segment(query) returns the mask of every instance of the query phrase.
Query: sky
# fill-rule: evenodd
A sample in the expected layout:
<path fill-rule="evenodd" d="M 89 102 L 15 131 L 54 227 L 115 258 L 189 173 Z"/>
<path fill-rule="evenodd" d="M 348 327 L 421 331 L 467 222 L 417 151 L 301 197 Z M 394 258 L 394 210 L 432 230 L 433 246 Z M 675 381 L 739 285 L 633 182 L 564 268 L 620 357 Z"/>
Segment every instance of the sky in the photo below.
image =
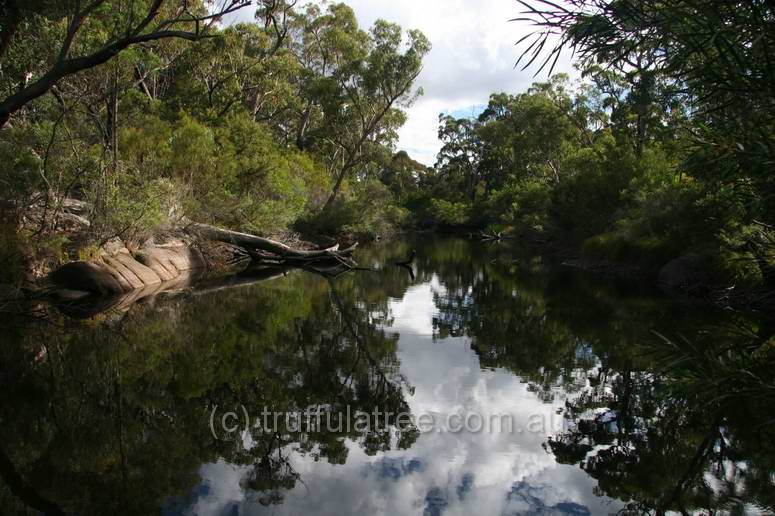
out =
<path fill-rule="evenodd" d="M 510 20 L 520 15 L 521 8 L 515 0 L 348 0 L 362 26 L 370 27 L 376 19 L 382 18 L 399 24 L 406 29 L 420 29 L 431 41 L 433 48 L 425 60 L 425 65 L 417 84 L 424 89 L 424 94 L 408 112 L 408 120 L 400 132 L 399 149 L 405 150 L 415 159 L 428 165 L 433 165 L 441 145 L 437 137 L 439 114 L 443 112 L 459 116 L 476 115 L 487 102 L 491 93 L 503 91 L 513 93 L 525 90 L 534 80 L 546 80 L 545 72 L 534 79 L 535 68 L 522 72 L 513 67 L 521 51 L 515 44 L 530 28 Z M 556 71 L 570 71 L 571 65 L 567 55 L 558 65 Z"/>
<path fill-rule="evenodd" d="M 535 68 L 523 72 L 513 67 L 521 51 L 514 43 L 531 28 L 508 20 L 519 16 L 521 8 L 515 0 L 345 0 L 354 10 L 362 28 L 367 29 L 379 18 L 399 24 L 405 29 L 420 29 L 430 40 L 434 48 L 426 58 L 417 86 L 423 88 L 425 94 L 407 111 L 408 121 L 400 131 L 399 150 L 405 150 L 415 159 L 428 165 L 433 165 L 441 145 L 437 138 L 438 116 L 441 112 L 461 116 L 476 114 L 486 104 L 491 93 L 503 91 L 513 93 L 524 91 L 533 81 L 547 79 L 545 71 L 534 79 Z M 571 71 L 569 56 L 564 54 L 554 71 Z M 249 18 L 253 14 L 244 12 Z"/>

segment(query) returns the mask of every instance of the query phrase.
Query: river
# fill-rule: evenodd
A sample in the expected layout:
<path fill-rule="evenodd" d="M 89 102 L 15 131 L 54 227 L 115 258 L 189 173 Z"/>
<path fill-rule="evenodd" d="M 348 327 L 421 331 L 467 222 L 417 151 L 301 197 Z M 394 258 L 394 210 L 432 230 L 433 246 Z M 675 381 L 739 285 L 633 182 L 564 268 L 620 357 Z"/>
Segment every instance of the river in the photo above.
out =
<path fill-rule="evenodd" d="M 253 515 L 264 514 L 573 515 L 623 513 L 770 513 L 775 511 L 775 448 L 772 436 L 773 367 L 755 369 L 746 350 L 771 327 L 757 317 L 670 298 L 644 284 L 579 271 L 511 245 L 425 236 L 376 244 L 356 254 L 364 269 L 331 279 L 298 270 L 235 286 L 208 284 L 164 294 L 84 318 L 72 318 L 73 311 L 55 309 L 47 319 L 3 321 L 0 506 L 3 514 L 70 513 L 78 514 Z M 418 254 L 411 269 L 395 265 L 414 248 Z"/>

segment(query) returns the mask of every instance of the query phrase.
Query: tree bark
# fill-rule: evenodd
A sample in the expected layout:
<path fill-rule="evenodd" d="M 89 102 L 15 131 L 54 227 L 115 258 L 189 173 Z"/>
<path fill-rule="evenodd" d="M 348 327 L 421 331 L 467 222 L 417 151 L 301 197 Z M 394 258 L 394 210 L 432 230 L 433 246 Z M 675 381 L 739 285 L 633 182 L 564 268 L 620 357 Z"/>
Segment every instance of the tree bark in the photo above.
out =
<path fill-rule="evenodd" d="M 322 211 L 326 211 L 332 206 L 338 195 L 342 185 L 344 179 L 352 168 L 354 167 L 354 165 L 346 164 L 340 171 L 331 193 L 328 198 L 324 206 Z"/>
<path fill-rule="evenodd" d="M 309 102 L 306 107 L 302 114 L 297 132 L 296 143 L 299 150 L 305 150 L 307 145 L 306 134 L 309 125 L 312 109 L 312 102 Z"/>

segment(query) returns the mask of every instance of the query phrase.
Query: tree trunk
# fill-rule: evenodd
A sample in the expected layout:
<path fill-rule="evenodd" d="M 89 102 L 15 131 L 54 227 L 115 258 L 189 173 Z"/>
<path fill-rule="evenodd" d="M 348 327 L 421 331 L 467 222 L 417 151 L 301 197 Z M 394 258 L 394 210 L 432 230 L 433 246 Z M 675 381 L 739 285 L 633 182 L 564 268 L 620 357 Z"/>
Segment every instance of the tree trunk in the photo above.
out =
<path fill-rule="evenodd" d="M 229 243 L 245 248 L 263 250 L 277 255 L 287 260 L 307 261 L 330 257 L 348 256 L 355 250 L 357 244 L 347 249 L 340 251 L 338 245 L 325 249 L 308 251 L 295 249 L 280 242 L 248 234 L 223 229 L 203 224 L 194 224 L 189 227 L 202 237 L 206 239 Z"/>
<path fill-rule="evenodd" d="M 338 176 L 331 193 L 324 206 L 322 211 L 327 211 L 333 204 L 337 197 L 344 179 L 349 171 L 355 166 L 351 164 L 345 164 L 338 175 Z"/>
<path fill-rule="evenodd" d="M 312 102 L 309 102 L 302 115 L 297 132 L 296 143 L 299 150 L 305 150 L 306 146 L 306 132 L 308 128 L 310 120 L 312 108 Z"/>
<path fill-rule="evenodd" d="M 118 110 L 118 67 L 117 63 L 109 80 L 109 92 L 106 101 L 106 126 L 109 139 L 109 145 L 112 156 L 112 171 L 114 179 L 117 171 L 118 161 L 118 128 L 117 124 Z"/>
<path fill-rule="evenodd" d="M 148 86 L 146 82 L 147 74 L 144 75 L 138 66 L 136 64 L 135 69 L 135 73 L 138 81 L 138 85 L 141 91 L 147 95 L 150 100 L 155 100 L 155 98 Z"/>

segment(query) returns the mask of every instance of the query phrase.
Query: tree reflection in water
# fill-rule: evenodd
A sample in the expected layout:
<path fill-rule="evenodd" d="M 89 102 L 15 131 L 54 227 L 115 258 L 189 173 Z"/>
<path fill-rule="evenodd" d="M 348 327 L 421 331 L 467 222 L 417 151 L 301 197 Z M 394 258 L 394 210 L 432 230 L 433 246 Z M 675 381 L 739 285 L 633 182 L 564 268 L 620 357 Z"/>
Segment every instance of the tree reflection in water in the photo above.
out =
<path fill-rule="evenodd" d="M 197 493 L 201 465 L 223 461 L 248 470 L 240 485 L 252 502 L 265 505 L 281 503 L 291 488 L 305 481 L 293 467 L 292 456 L 344 465 L 350 441 L 370 456 L 389 449 L 409 449 L 418 437 L 417 428 L 399 427 L 394 417 L 387 428 L 372 427 L 308 432 L 286 427 L 270 433 L 257 428 L 214 438 L 208 421 L 214 406 L 221 412 L 243 406 L 254 416 L 265 410 L 287 413 L 322 404 L 334 412 L 408 412 L 413 389 L 401 375 L 397 353 L 400 335 L 384 330 L 395 323 L 390 300 L 402 299 L 411 285 L 431 285 L 437 311 L 433 318 L 433 337 L 441 345 L 451 336 L 466 336 L 482 367 L 508 371 L 522 380 L 539 401 L 563 403 L 564 430 L 549 437 L 543 447 L 560 463 L 577 465 L 598 481 L 597 494 L 627 502 L 626 512 L 744 512 L 754 506 L 765 512 L 775 512 L 775 444 L 769 434 L 775 405 L 775 342 L 771 325 L 759 319 L 671 301 L 632 283 L 583 274 L 500 244 L 426 239 L 390 243 L 363 251 L 358 261 L 379 271 L 353 274 L 331 280 L 297 272 L 253 285 L 174 296 L 120 308 L 77 323 L 60 316 L 35 325 L 9 323 L 3 330 L 0 406 L 0 471 L 5 482 L 0 490 L 0 505 L 12 513 L 149 514 L 186 506 Z M 413 274 L 391 264 L 407 256 L 417 248 Z M 505 498 L 522 496 L 531 486 L 516 483 Z"/>
<path fill-rule="evenodd" d="M 460 255 L 482 253 L 481 249 L 457 250 L 453 247 L 426 255 L 426 268 L 439 272 L 441 287 L 435 298 L 440 312 L 435 322 L 439 337 L 462 335 L 469 337 L 483 367 L 507 368 L 525 380 L 538 397 L 548 402 L 561 395 L 565 400 L 564 418 L 566 430 L 551 437 L 544 446 L 562 464 L 577 464 L 598 481 L 599 494 L 628 502 L 625 512 L 663 514 L 670 510 L 686 514 L 699 510 L 743 513 L 752 507 L 775 513 L 775 442 L 770 434 L 775 406 L 775 342 L 771 322 L 728 315 L 704 306 L 693 306 L 631 292 L 620 282 L 553 269 L 545 274 L 542 259 L 528 256 L 515 260 L 504 249 L 490 249 L 488 260 L 461 260 Z"/>
<path fill-rule="evenodd" d="M 397 414 L 409 411 L 404 396 L 412 390 L 400 376 L 395 351 L 398 337 L 378 329 L 387 314 L 387 301 L 364 303 L 351 277 L 332 283 L 312 275 L 292 274 L 280 281 L 159 302 L 156 307 L 137 305 L 122 313 L 108 313 L 77 325 L 61 317 L 32 327 L 10 325 L 2 350 L 1 443 L 0 467 L 5 485 L 0 491 L 0 504 L 15 513 L 33 509 L 48 513 L 62 511 L 83 514 L 151 514 L 159 511 L 173 494 L 180 504 L 199 481 L 199 466 L 222 459 L 232 464 L 252 468 L 243 485 L 263 504 L 280 503 L 284 492 L 301 480 L 288 459 L 295 452 L 340 465 L 347 460 L 346 438 L 358 442 L 368 455 L 392 448 L 410 447 L 417 434 L 413 426 L 397 428 L 394 416 L 388 428 L 360 429 L 353 421 L 317 432 L 295 425 L 268 432 L 251 427 L 249 439 L 239 432 L 213 438 L 208 420 L 214 407 L 229 411 L 243 406 L 256 417 L 264 410 L 288 413 L 323 404 L 335 412 L 349 405 L 353 419 L 358 410 L 371 413 L 377 406 Z"/>

